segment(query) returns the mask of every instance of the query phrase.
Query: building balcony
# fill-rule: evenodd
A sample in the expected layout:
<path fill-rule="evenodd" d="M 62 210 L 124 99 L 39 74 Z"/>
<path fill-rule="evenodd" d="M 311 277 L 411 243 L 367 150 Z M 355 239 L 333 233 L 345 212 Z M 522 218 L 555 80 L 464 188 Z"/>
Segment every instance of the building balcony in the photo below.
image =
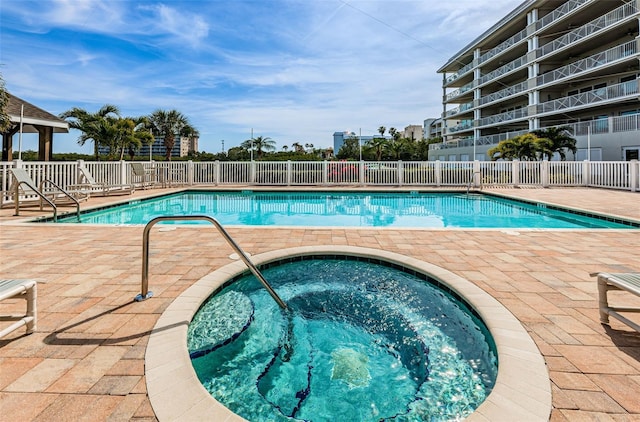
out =
<path fill-rule="evenodd" d="M 576 11 L 580 7 L 588 3 L 598 1 L 596 0 L 570 0 L 548 14 L 541 18 L 536 22 L 536 29 L 538 30 L 543 28 L 548 25 L 549 25 L 568 14 Z"/>
<path fill-rule="evenodd" d="M 584 72 L 590 72 L 613 63 L 626 59 L 638 53 L 638 46 L 636 41 L 634 40 L 582 59 L 539 76 L 537 79 L 537 85 L 539 86 L 566 79 L 573 78 L 577 75 Z"/>
<path fill-rule="evenodd" d="M 603 103 L 620 101 L 626 99 L 637 99 L 640 92 L 639 85 L 639 79 L 622 83 L 562 98 L 547 102 L 542 103 L 537 106 L 537 114 L 551 114 L 572 109 L 578 109 L 591 107 Z"/>
<path fill-rule="evenodd" d="M 515 85 L 510 86 L 480 98 L 479 103 L 480 106 L 496 101 L 500 100 L 522 93 L 528 89 L 528 82 L 524 81 Z"/>
<path fill-rule="evenodd" d="M 474 125 L 472 120 L 465 120 L 455 126 L 449 127 L 446 128 L 446 134 L 451 134 L 466 131 L 473 129 Z"/>
<path fill-rule="evenodd" d="M 488 73 L 480 77 L 479 80 L 478 85 L 481 85 L 487 82 L 491 81 L 504 75 L 519 69 L 527 65 L 527 56 L 522 56 Z"/>
<path fill-rule="evenodd" d="M 449 101 L 466 93 L 473 89 L 475 86 L 475 81 L 470 83 L 469 83 L 458 89 L 447 94 L 446 97 L 446 101 Z"/>
<path fill-rule="evenodd" d="M 458 70 L 457 72 L 451 75 L 446 78 L 445 85 L 447 85 L 452 82 L 456 80 L 473 69 L 474 65 L 474 62 L 472 61 Z"/>
<path fill-rule="evenodd" d="M 526 39 L 527 35 L 527 29 L 525 28 L 519 32 L 495 47 L 489 50 L 480 56 L 478 60 L 478 64 L 484 63 L 515 45 Z"/>
<path fill-rule="evenodd" d="M 630 114 L 630 115 L 611 117 L 582 122 L 561 125 L 561 127 L 568 127 L 573 137 L 574 136 L 601 135 L 628 132 L 640 132 L 640 114 Z M 429 150 L 437 150 L 473 146 L 475 141 L 475 146 L 486 145 L 494 145 L 504 140 L 513 138 L 531 132 L 527 130 L 521 130 L 517 131 L 510 131 L 497 134 L 479 137 L 474 141 L 473 137 L 464 137 L 451 141 L 429 145 Z"/>
<path fill-rule="evenodd" d="M 541 57 L 561 49 L 593 35 L 608 28 L 612 27 L 623 21 L 632 17 L 637 14 L 638 10 L 634 3 L 627 3 L 600 17 L 591 21 L 588 23 L 540 47 L 537 51 L 537 57 Z"/>
<path fill-rule="evenodd" d="M 478 127 L 489 126 L 511 121 L 524 119 L 529 117 L 528 108 L 522 108 L 518 109 L 512 110 L 506 112 L 490 116 L 484 117 L 478 120 Z"/>
<path fill-rule="evenodd" d="M 473 102 L 468 102 L 470 103 L 463 104 L 456 108 L 449 110 L 445 112 L 445 118 L 448 118 L 465 112 L 466 111 L 471 110 L 473 107 Z"/>

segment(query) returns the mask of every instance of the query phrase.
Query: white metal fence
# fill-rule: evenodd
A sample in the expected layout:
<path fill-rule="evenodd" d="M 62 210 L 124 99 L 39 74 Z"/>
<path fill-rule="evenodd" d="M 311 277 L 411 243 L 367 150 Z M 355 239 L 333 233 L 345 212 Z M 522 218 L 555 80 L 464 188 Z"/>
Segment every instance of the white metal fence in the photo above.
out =
<path fill-rule="evenodd" d="M 428 187 L 460 187 L 479 188 L 485 186 L 530 187 L 577 186 L 607 188 L 635 191 L 640 191 L 640 162 L 634 160 L 626 162 L 587 162 L 550 161 L 444 162 L 440 161 L 412 162 L 361 162 L 338 161 L 304 162 L 268 162 L 264 161 L 242 162 L 143 162 L 145 169 L 152 175 L 158 186 L 229 185 L 299 186 L 405 186 Z M 18 161 L 0 163 L 0 205 L 11 201 L 10 190 L 13 182 L 10 168 L 24 168 L 37 185 L 47 178 L 64 187 L 78 183 L 78 166 L 84 163 L 98 183 L 115 184 L 141 183 L 132 172 L 130 162 L 27 162 Z"/>

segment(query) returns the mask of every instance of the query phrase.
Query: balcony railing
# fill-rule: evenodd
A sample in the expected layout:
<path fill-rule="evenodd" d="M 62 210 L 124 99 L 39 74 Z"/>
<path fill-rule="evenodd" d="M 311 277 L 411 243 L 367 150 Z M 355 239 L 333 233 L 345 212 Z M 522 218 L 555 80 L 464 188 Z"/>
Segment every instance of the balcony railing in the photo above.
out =
<path fill-rule="evenodd" d="M 611 100 L 621 99 L 625 97 L 636 96 L 640 92 L 638 87 L 640 79 L 589 91 L 547 102 L 542 103 L 537 106 L 537 114 L 550 113 L 573 108 L 585 107 L 594 104 Z"/>
<path fill-rule="evenodd" d="M 447 94 L 446 97 L 447 101 L 457 97 L 469 91 L 474 88 L 475 84 L 475 82 L 471 82 L 458 89 Z"/>
<path fill-rule="evenodd" d="M 551 12 L 540 19 L 538 21 L 535 28 L 540 29 L 550 24 L 565 15 L 573 11 L 579 7 L 593 0 L 570 0 Z"/>
<path fill-rule="evenodd" d="M 467 120 L 463 121 L 457 125 L 451 127 L 447 127 L 446 130 L 447 133 L 454 133 L 472 129 L 473 127 L 473 121 L 471 120 Z"/>
<path fill-rule="evenodd" d="M 468 102 L 470 103 L 463 104 L 456 108 L 449 110 L 445 113 L 445 116 L 448 117 L 456 115 L 464 112 L 468 110 L 473 108 L 473 102 Z"/>
<path fill-rule="evenodd" d="M 528 117 L 528 108 L 521 108 L 494 115 L 489 116 L 479 119 L 478 126 L 483 126 L 506 122 L 524 118 Z"/>
<path fill-rule="evenodd" d="M 480 85 L 497 78 L 505 74 L 509 73 L 526 65 L 527 63 L 527 56 L 522 56 L 490 72 L 480 77 L 478 84 Z"/>
<path fill-rule="evenodd" d="M 447 84 L 454 81 L 471 70 L 474 66 L 474 62 L 472 61 L 461 68 L 454 74 L 451 75 L 446 78 L 446 84 Z"/>
<path fill-rule="evenodd" d="M 622 132 L 640 132 L 640 114 L 631 114 L 631 115 L 611 117 L 582 122 L 560 125 L 569 128 L 573 136 L 580 136 Z M 512 131 L 480 137 L 474 141 L 473 137 L 468 137 L 460 138 L 454 141 L 434 144 L 429 144 L 429 150 L 438 150 L 472 146 L 487 145 L 494 145 L 506 139 L 508 139 L 528 133 L 528 129 L 527 130 Z"/>
<path fill-rule="evenodd" d="M 638 11 L 634 3 L 626 3 L 620 7 L 552 41 L 542 46 L 538 50 L 538 57 L 540 57 L 560 49 L 598 32 L 632 16 Z"/>
<path fill-rule="evenodd" d="M 484 105 L 519 93 L 526 91 L 528 87 L 528 82 L 524 81 L 515 85 L 513 85 L 480 98 L 479 103 L 480 105 Z"/>
<path fill-rule="evenodd" d="M 527 28 L 519 32 L 495 47 L 489 50 L 483 54 L 479 57 L 478 64 L 482 64 L 492 58 L 516 44 L 523 40 L 527 37 Z"/>
<path fill-rule="evenodd" d="M 598 53 L 541 75 L 537 79 L 537 86 L 549 83 L 572 77 L 582 72 L 591 71 L 608 64 L 628 57 L 638 52 L 637 41 L 631 41 L 626 43 Z"/>

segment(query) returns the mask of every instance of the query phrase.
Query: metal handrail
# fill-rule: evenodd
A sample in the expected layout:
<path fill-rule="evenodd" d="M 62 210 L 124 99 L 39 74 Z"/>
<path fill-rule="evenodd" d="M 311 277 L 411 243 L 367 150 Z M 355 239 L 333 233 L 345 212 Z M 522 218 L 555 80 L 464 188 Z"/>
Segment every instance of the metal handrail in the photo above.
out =
<path fill-rule="evenodd" d="M 474 183 L 475 175 L 477 174 L 481 174 L 481 172 L 479 171 L 474 171 L 471 175 L 471 176 L 467 184 L 466 196 L 467 195 L 468 195 L 472 184 Z M 480 179 L 480 183 L 479 185 L 481 190 L 482 188 L 482 179 Z"/>
<path fill-rule="evenodd" d="M 42 200 L 46 201 L 53 209 L 53 221 L 57 223 L 57 207 L 54 201 L 50 200 L 42 190 L 45 182 L 48 182 L 73 201 L 76 205 L 76 214 L 79 222 L 80 218 L 80 205 L 78 200 L 60 186 L 51 180 L 46 179 L 41 182 L 40 189 L 37 188 L 27 181 L 23 180 L 15 184 L 14 200 L 15 202 L 15 216 L 19 216 L 19 187 L 23 184 L 30 188 L 33 193 L 37 194 L 40 198 L 40 208 L 42 211 Z"/>
<path fill-rule="evenodd" d="M 76 198 L 69 192 L 62 188 L 62 187 L 51 180 L 46 179 L 41 182 L 41 191 L 44 187 L 44 182 L 51 184 L 76 204 L 76 215 L 79 222 L 80 220 L 80 204 L 77 198 Z M 54 221 L 56 221 L 56 209 L 54 206 Z M 41 198 L 47 199 L 43 194 Z M 47 201 L 51 203 L 51 201 Z"/>
<path fill-rule="evenodd" d="M 20 181 L 15 184 L 14 199 L 15 212 L 14 216 L 19 216 L 19 205 L 20 185 L 24 184 L 37 194 L 40 198 L 45 200 L 53 209 L 53 221 L 56 222 L 57 220 L 57 208 L 55 204 L 50 200 L 43 195 L 39 190 L 26 181 Z M 42 211 L 42 205 L 41 208 Z"/>
<path fill-rule="evenodd" d="M 286 305 L 266 280 L 262 274 L 245 253 L 216 219 L 206 215 L 188 215 L 186 216 L 162 216 L 156 217 L 149 221 L 145 227 L 143 233 L 142 275 L 141 288 L 141 293 L 135 297 L 136 302 L 143 301 L 153 296 L 153 293 L 148 290 L 149 242 L 150 229 L 157 223 L 161 221 L 196 220 L 203 220 L 208 221 L 214 225 L 251 271 L 262 284 L 271 296 L 282 309 L 288 309 Z"/>

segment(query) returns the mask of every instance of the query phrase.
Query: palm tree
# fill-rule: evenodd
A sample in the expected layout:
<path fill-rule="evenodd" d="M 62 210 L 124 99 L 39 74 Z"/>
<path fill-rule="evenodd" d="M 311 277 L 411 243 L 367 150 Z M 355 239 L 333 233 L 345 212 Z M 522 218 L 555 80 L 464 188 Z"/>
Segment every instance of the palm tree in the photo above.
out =
<path fill-rule="evenodd" d="M 549 139 L 552 143 L 550 150 L 544 154 L 547 158 L 547 160 L 551 160 L 552 156 L 557 152 L 559 154 L 562 161 L 566 161 L 566 150 L 570 151 L 575 155 L 577 151 L 576 143 L 576 139 L 571 136 L 572 132 L 572 128 L 568 126 L 561 126 L 559 127 L 550 127 L 532 131 L 531 133 L 541 138 Z"/>
<path fill-rule="evenodd" d="M 149 145 L 153 143 L 154 139 L 153 135 L 149 132 L 146 126 L 148 122 L 146 117 L 140 117 L 136 118 L 130 117 L 118 119 L 114 124 L 114 135 L 112 151 L 120 151 L 120 161 L 123 157 L 126 149 L 131 156 L 135 155 L 135 151 L 141 147 L 145 143 Z"/>
<path fill-rule="evenodd" d="M 66 120 L 69 124 L 70 128 L 78 130 L 82 133 L 78 139 L 78 145 L 84 145 L 86 141 L 92 140 L 94 144 L 94 154 L 97 161 L 99 158 L 98 147 L 101 145 L 109 145 L 112 133 L 108 129 L 109 124 L 109 119 L 114 119 L 119 117 L 119 110 L 116 105 L 106 104 L 95 113 L 91 113 L 81 108 L 75 107 L 60 114 L 59 117 Z"/>
<path fill-rule="evenodd" d="M 287 153 L 288 147 L 287 145 L 283 145 L 282 148 L 282 149 L 285 153 L 286 151 Z"/>
<path fill-rule="evenodd" d="M 385 126 L 381 126 L 378 128 L 378 132 L 379 132 L 381 136 L 384 136 L 385 130 L 386 132 L 386 128 Z"/>
<path fill-rule="evenodd" d="M 275 141 L 271 140 L 271 138 L 267 137 L 258 136 L 258 137 L 246 140 L 240 145 L 244 148 L 248 150 L 256 150 L 258 158 L 262 157 L 264 151 L 271 151 L 275 150 Z"/>
<path fill-rule="evenodd" d="M 295 152 L 299 153 L 304 151 L 304 148 L 299 142 L 295 142 L 292 144 L 292 148 L 294 148 Z"/>
<path fill-rule="evenodd" d="M 186 137 L 198 136 L 198 132 L 190 123 L 186 116 L 174 109 L 169 111 L 158 109 L 148 116 L 148 123 L 152 131 L 153 135 L 164 137 L 164 145 L 166 149 L 166 159 L 171 162 L 171 152 L 175 144 L 175 136 Z"/>
<path fill-rule="evenodd" d="M 533 161 L 547 154 L 553 143 L 548 138 L 540 138 L 530 132 L 513 138 L 502 141 L 495 147 L 491 148 L 487 152 L 493 162 L 499 159 L 508 160 L 516 159 L 526 161 Z"/>
<path fill-rule="evenodd" d="M 388 142 L 385 138 L 381 138 L 375 137 L 368 141 L 367 142 L 367 146 L 375 151 L 376 159 L 378 161 L 380 161 L 382 157 L 382 152 L 387 148 L 389 143 Z"/>

